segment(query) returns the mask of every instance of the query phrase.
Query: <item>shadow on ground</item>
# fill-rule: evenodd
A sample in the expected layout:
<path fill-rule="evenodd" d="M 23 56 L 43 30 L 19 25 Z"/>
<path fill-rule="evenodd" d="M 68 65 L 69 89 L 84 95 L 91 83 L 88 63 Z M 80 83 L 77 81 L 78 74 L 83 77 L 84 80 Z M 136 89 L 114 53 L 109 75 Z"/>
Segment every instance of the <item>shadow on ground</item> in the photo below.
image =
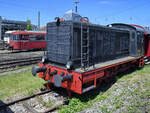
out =
<path fill-rule="evenodd" d="M 1 107 L 6 104 L 4 102 L 0 100 L 0 113 L 14 113 L 9 107 L 3 108 Z"/>

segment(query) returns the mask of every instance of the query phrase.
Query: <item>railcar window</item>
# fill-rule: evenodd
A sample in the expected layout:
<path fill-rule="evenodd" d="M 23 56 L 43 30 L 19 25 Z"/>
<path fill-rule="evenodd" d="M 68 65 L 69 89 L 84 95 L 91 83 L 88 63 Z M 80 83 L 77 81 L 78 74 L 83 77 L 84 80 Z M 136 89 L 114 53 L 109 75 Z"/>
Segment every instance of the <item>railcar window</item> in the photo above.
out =
<path fill-rule="evenodd" d="M 33 41 L 37 40 L 42 41 L 40 40 L 45 40 L 45 35 L 29 35 L 29 39 Z"/>
<path fill-rule="evenodd" d="M 3 36 L 6 37 L 10 37 L 12 35 L 7 33 Z"/>
<path fill-rule="evenodd" d="M 18 40 L 19 39 L 18 35 L 13 35 L 13 40 Z"/>
<path fill-rule="evenodd" d="M 22 35 L 21 38 L 21 40 L 29 40 L 29 35 Z"/>

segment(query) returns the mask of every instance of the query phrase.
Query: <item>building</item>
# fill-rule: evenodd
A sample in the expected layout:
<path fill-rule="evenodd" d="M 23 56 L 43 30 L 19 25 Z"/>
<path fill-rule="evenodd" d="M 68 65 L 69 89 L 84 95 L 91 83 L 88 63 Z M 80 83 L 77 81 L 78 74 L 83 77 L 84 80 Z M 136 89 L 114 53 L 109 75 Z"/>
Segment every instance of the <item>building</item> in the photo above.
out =
<path fill-rule="evenodd" d="M 48 26 L 44 26 L 40 28 L 40 31 L 46 31 L 47 27 Z"/>
<path fill-rule="evenodd" d="M 20 21 L 10 20 L 2 19 L 0 16 L 0 40 L 3 40 L 5 32 L 11 30 L 23 30 L 27 29 L 27 22 L 25 21 Z"/>

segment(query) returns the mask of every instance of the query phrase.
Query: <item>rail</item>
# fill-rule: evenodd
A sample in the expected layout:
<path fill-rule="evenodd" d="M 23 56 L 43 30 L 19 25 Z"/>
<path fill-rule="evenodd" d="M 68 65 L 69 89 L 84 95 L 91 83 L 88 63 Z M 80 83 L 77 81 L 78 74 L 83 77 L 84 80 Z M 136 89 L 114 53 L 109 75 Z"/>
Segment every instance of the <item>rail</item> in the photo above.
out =
<path fill-rule="evenodd" d="M 8 107 L 16 104 L 22 102 L 23 104 L 22 105 L 28 112 L 33 113 L 38 113 L 36 110 L 26 103 L 24 103 L 24 101 L 34 98 L 38 96 L 40 96 L 51 92 L 52 93 L 54 92 L 50 90 L 45 90 L 47 91 L 44 91 L 34 94 L 33 95 L 24 97 L 20 99 L 15 100 L 11 102 L 3 104 L 0 105 L 0 111 L 3 110 L 4 110 Z M 52 112 L 57 110 L 61 107 L 58 106 L 62 106 L 68 104 L 68 102 L 69 100 L 65 98 L 63 99 L 63 103 L 50 108 L 43 112 L 44 113 Z"/>
<path fill-rule="evenodd" d="M 19 59 L 12 59 L 0 61 L 0 72 L 3 73 L 1 72 L 6 72 L 9 70 L 7 69 L 12 70 L 17 69 L 22 67 L 25 66 L 35 64 L 41 60 L 41 56 L 39 57 L 34 57 Z"/>

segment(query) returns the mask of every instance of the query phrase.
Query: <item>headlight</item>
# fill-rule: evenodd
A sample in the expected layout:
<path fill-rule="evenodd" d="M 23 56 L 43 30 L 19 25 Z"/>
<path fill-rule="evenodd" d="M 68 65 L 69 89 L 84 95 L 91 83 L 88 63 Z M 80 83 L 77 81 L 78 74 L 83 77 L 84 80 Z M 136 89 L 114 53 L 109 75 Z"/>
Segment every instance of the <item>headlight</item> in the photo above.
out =
<path fill-rule="evenodd" d="M 45 56 L 43 56 L 42 59 L 42 63 L 46 63 L 48 60 L 49 59 Z"/>
<path fill-rule="evenodd" d="M 66 65 L 67 70 L 71 70 L 73 67 L 73 62 L 72 61 L 68 61 Z"/>

